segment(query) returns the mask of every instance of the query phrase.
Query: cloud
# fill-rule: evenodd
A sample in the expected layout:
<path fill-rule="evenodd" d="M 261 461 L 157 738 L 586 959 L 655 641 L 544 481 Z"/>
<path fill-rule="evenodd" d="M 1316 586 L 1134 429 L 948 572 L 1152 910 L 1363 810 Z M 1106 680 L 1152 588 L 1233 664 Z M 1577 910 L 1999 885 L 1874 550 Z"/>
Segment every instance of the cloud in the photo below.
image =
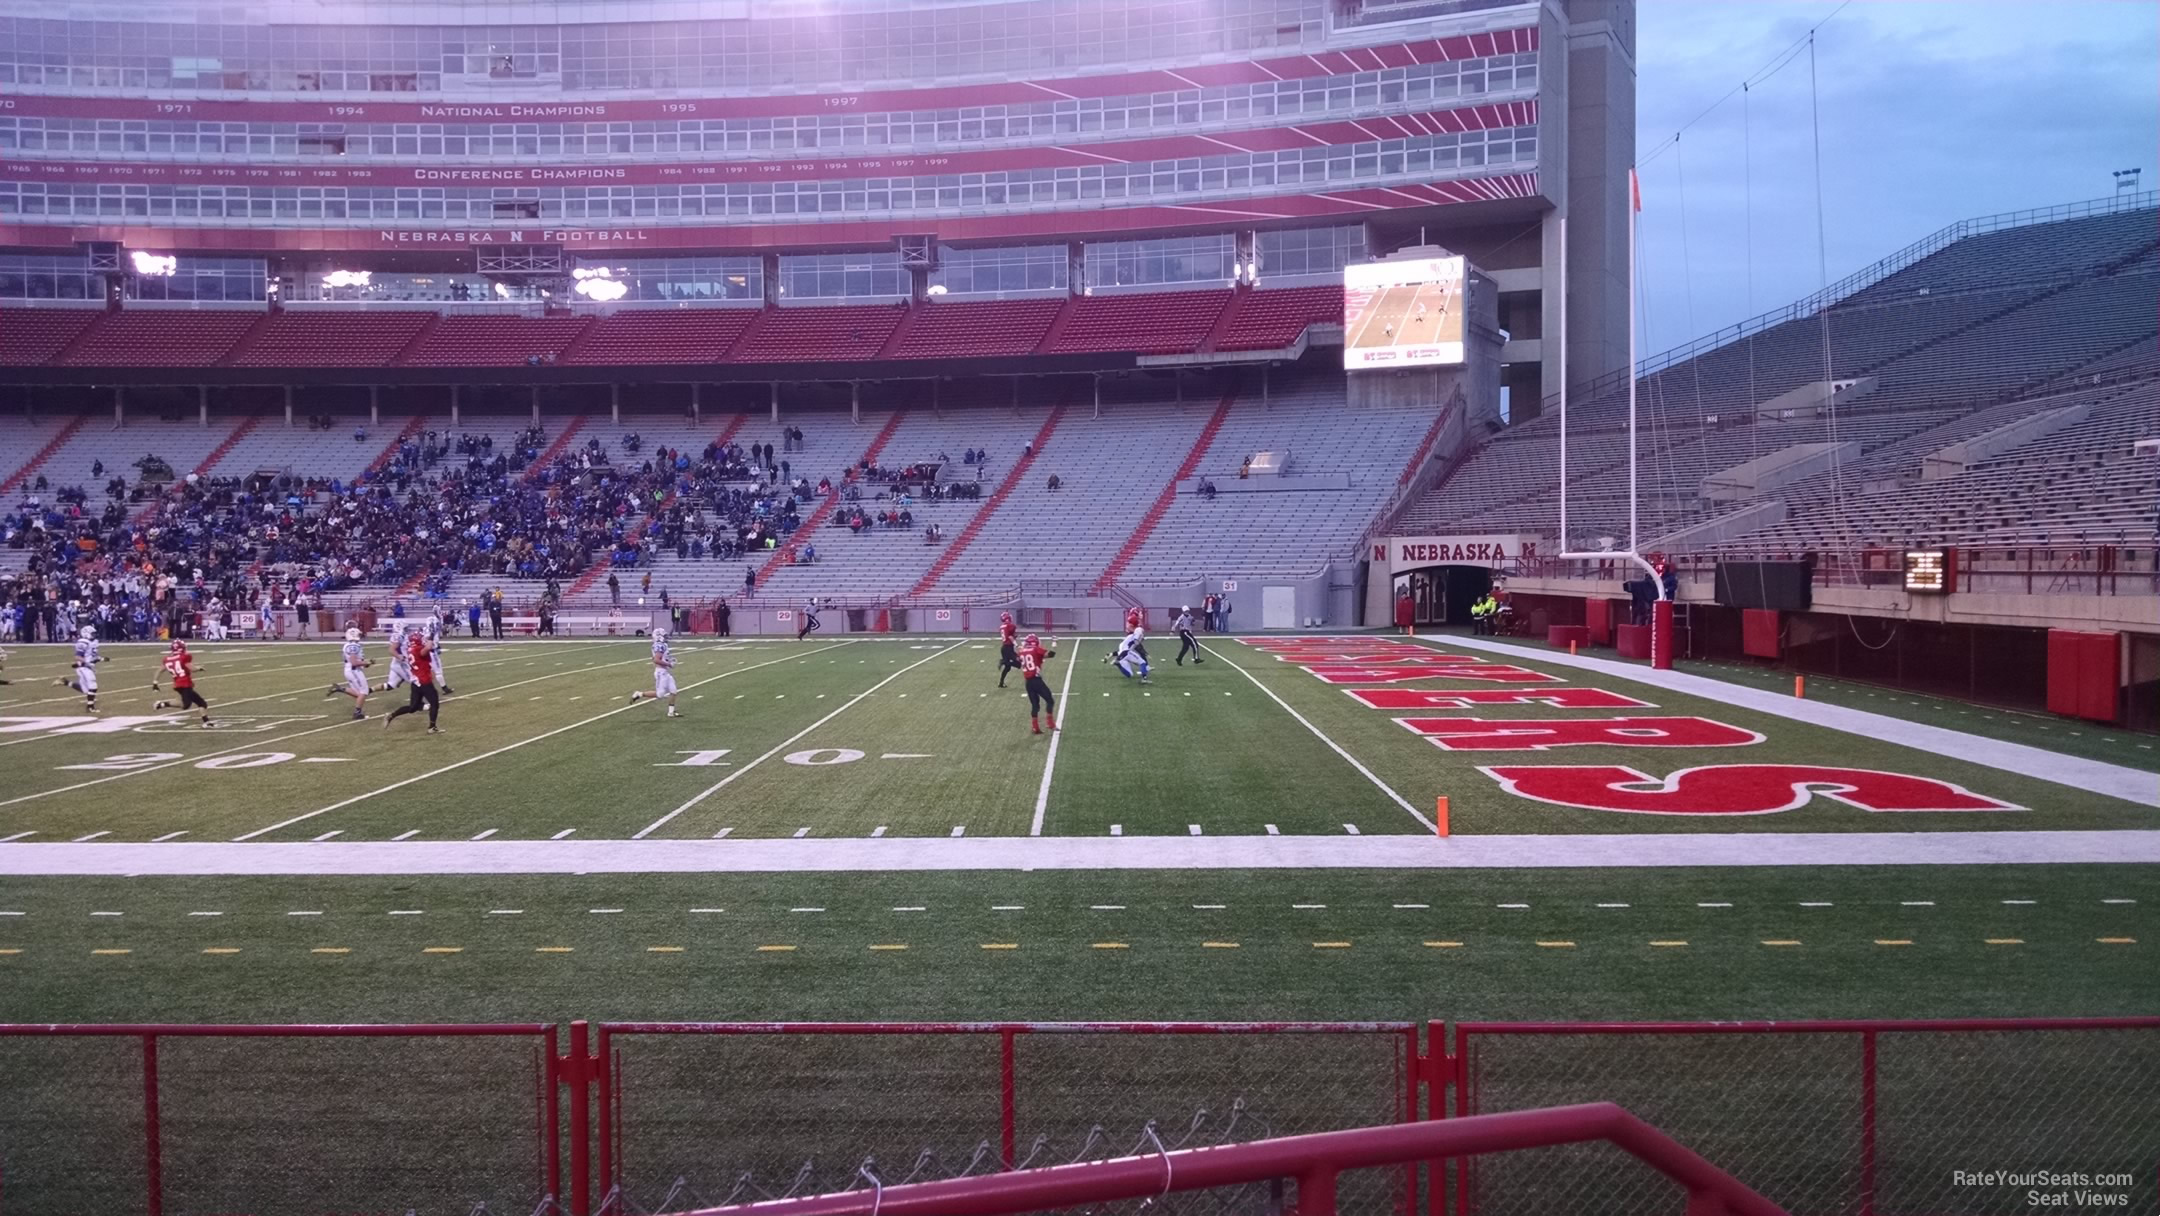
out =
<path fill-rule="evenodd" d="M 1854 2 L 1821 29 L 1814 50 L 1814 91 L 1805 50 L 1777 75 L 1687 127 L 1674 148 L 1652 151 L 1748 75 L 1769 63 L 1836 8 L 1835 3 L 1643 1 L 1638 42 L 1638 156 L 1644 156 L 1643 279 L 1646 302 L 1639 351 L 1651 354 L 1788 303 L 1880 259 L 1960 219 L 2110 195 L 2114 169 L 2143 166 L 2150 189 L 2160 178 L 2152 153 L 2160 141 L 2160 7 L 2114 0 L 2059 0 L 2044 6 L 2001 3 Z M 1822 255 L 1818 256 L 1815 157 L 1819 125 Z"/>

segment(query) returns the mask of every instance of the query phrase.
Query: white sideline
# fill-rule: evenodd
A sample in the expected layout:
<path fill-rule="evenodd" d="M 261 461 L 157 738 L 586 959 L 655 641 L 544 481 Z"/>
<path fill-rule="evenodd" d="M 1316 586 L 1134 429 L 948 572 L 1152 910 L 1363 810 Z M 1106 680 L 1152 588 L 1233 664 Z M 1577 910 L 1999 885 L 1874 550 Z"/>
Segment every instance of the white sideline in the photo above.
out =
<path fill-rule="evenodd" d="M 1352 766 L 1372 784 L 1409 814 L 1429 832 L 1437 832 L 1437 825 L 1358 760 L 1314 725 L 1256 677 L 1213 645 L 1202 647 L 1231 666 L 1252 683 L 1316 737 Z"/>
<path fill-rule="evenodd" d="M 1504 653 L 1551 665 L 1571 667 L 1670 690 L 1863 737 L 1872 738 L 2141 805 L 2160 809 L 2160 774 L 1860 710 L 1747 687 L 1707 677 L 1607 659 L 1561 653 L 1482 638 L 1449 636 L 1437 644 Z M 1404 639 L 1427 645 L 1431 638 Z"/>
<path fill-rule="evenodd" d="M 2160 830 L 2039 832 L 1681 833 L 1546 836 L 1316 835 L 1312 836 L 920 837 L 771 839 L 509 840 L 423 842 L 99 843 L 13 844 L 0 847 L 0 876 L 348 875 L 987 871 L 1052 870 L 1404 869 L 1742 867 L 2160 863 Z"/>
<path fill-rule="evenodd" d="M 936 652 L 894 672 L 804 729 L 751 761 L 734 770 L 725 777 L 633 835 L 632 840 L 642 840 L 654 831 L 750 771 L 785 748 L 792 745 L 876 691 L 915 668 L 947 654 L 965 644 L 964 640 Z M 792 654 L 770 662 L 785 662 L 798 656 Z M 814 650 L 803 653 L 818 653 Z"/>

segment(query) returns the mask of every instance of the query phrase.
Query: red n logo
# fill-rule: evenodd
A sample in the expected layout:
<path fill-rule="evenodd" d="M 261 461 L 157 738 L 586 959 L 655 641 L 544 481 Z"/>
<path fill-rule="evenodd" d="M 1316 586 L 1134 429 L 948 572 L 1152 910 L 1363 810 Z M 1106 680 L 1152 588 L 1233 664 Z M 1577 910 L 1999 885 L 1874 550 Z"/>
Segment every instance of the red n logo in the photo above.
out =
<path fill-rule="evenodd" d="M 1387 549 L 1386 544 L 1383 543 L 1374 545 L 1373 561 L 1387 561 Z"/>

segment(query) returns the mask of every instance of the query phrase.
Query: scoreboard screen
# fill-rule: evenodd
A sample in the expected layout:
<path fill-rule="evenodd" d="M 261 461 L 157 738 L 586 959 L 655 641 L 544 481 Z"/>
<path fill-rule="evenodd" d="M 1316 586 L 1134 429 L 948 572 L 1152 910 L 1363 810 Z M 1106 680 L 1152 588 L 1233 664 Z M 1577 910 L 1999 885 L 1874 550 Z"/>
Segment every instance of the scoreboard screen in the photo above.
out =
<path fill-rule="evenodd" d="M 1917 594 L 1946 594 L 1950 589 L 1949 564 L 1943 551 L 1907 551 L 1904 555 L 1904 584 L 1906 592 Z"/>
<path fill-rule="evenodd" d="M 1396 367 L 1461 364 L 1464 359 L 1463 301 L 1465 261 L 1461 255 L 1379 261 L 1345 266 L 1345 369 L 1354 371 Z"/>

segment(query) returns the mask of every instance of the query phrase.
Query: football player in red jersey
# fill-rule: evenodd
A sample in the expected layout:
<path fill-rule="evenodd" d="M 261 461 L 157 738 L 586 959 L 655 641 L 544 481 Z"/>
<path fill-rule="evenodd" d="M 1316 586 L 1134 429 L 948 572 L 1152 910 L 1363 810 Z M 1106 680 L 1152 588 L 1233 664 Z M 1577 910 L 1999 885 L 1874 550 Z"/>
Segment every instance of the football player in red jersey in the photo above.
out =
<path fill-rule="evenodd" d="M 1035 634 L 1029 634 L 1017 653 L 1019 669 L 1022 673 L 1030 704 L 1032 733 L 1041 734 L 1045 719 L 1053 732 L 1057 729 L 1055 698 L 1042 676 L 1043 664 L 1049 659 L 1055 657 L 1055 652 L 1044 648 Z"/>
<path fill-rule="evenodd" d="M 1144 622 L 1142 610 L 1136 607 L 1128 609 L 1125 618 L 1125 628 L 1128 633 L 1142 626 Z"/>
<path fill-rule="evenodd" d="M 193 659 L 182 640 L 174 639 L 162 661 L 163 668 L 171 677 L 174 690 L 179 696 L 178 708 L 183 712 L 192 707 L 200 710 L 200 726 L 210 728 L 215 725 L 210 717 L 208 704 L 195 688 L 192 670 Z M 172 708 L 173 702 L 160 700 L 155 703 L 155 709 Z"/>
<path fill-rule="evenodd" d="M 418 631 L 408 631 L 405 641 L 407 664 L 411 674 L 408 704 L 394 708 L 384 720 L 386 730 L 397 717 L 420 711 L 424 703 L 428 716 L 427 734 L 440 734 L 437 722 L 440 703 L 432 652 Z"/>
<path fill-rule="evenodd" d="M 1001 613 L 1000 635 L 1001 639 L 998 684 L 1000 688 L 1005 687 L 1008 673 L 1020 666 L 1016 648 L 1017 629 L 1011 612 Z"/>

